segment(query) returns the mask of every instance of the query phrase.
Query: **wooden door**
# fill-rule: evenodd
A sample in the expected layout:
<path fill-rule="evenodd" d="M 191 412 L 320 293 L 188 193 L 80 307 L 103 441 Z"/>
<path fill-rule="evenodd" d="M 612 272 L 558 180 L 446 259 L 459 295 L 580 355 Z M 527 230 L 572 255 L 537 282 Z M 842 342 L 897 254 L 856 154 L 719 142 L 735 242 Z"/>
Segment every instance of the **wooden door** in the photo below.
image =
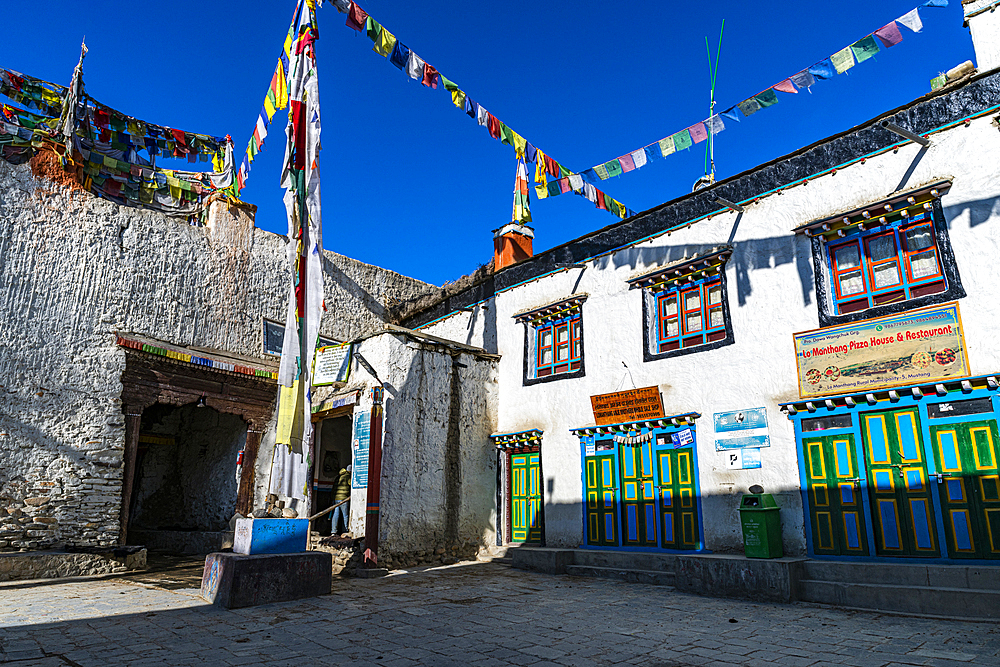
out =
<path fill-rule="evenodd" d="M 652 440 L 639 446 L 619 445 L 619 458 L 621 462 L 621 477 L 622 541 L 624 546 L 658 546 L 657 533 L 656 499 L 652 455 Z"/>
<path fill-rule="evenodd" d="M 920 426 L 916 407 L 902 410 L 865 414 L 863 418 L 863 433 L 869 491 L 876 550 L 877 555 L 932 557 L 939 555 L 930 488 L 920 435 Z"/>
<path fill-rule="evenodd" d="M 619 546 L 618 521 L 618 504 L 614 454 L 609 453 L 585 457 L 586 474 L 587 514 L 587 544 L 597 546 Z"/>
<path fill-rule="evenodd" d="M 803 444 L 813 548 L 817 555 L 868 555 L 868 546 L 860 492 L 860 479 L 853 435 L 840 435 L 803 437 Z"/>
<path fill-rule="evenodd" d="M 1000 458 L 997 423 L 994 419 L 964 423 L 932 426 L 930 430 L 938 473 L 936 486 L 944 517 L 945 534 L 949 555 L 954 558 L 1000 559 L 1000 475 L 997 470 Z"/>
<path fill-rule="evenodd" d="M 685 550 L 695 549 L 700 542 L 696 503 L 696 492 L 692 448 L 676 449 L 670 448 L 656 450 L 659 481 L 658 490 L 658 501 L 660 513 L 661 543 L 662 548 Z"/>
<path fill-rule="evenodd" d="M 541 541 L 541 498 L 539 474 L 540 470 L 540 453 L 512 454 L 510 458 L 511 482 L 510 504 L 511 530 L 511 541 L 536 543 Z"/>

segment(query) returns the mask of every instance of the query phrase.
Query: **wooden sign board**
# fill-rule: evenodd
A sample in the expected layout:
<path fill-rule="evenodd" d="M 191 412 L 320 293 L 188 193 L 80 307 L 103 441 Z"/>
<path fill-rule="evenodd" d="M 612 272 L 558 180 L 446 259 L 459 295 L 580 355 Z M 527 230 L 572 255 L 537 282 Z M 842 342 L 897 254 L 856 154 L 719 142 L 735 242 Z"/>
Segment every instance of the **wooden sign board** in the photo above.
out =
<path fill-rule="evenodd" d="M 637 389 L 600 395 L 591 396 L 592 407 L 596 425 L 604 425 L 631 422 L 660 418 L 664 416 L 660 393 L 657 386 L 651 386 Z"/>

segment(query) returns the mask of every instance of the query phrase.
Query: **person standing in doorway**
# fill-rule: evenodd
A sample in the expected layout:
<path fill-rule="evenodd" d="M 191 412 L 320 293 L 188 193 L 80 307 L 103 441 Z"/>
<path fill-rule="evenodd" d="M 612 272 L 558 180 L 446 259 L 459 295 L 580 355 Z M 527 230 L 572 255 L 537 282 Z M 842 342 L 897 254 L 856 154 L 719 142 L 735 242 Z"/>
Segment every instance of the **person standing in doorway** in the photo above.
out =
<path fill-rule="evenodd" d="M 351 485 L 351 474 L 352 466 L 349 465 L 345 468 L 341 468 L 337 476 L 334 486 L 334 505 L 345 500 L 344 504 L 334 509 L 331 524 L 333 534 L 340 534 L 349 532 Z M 340 531 L 341 519 L 343 519 L 344 530 Z"/>

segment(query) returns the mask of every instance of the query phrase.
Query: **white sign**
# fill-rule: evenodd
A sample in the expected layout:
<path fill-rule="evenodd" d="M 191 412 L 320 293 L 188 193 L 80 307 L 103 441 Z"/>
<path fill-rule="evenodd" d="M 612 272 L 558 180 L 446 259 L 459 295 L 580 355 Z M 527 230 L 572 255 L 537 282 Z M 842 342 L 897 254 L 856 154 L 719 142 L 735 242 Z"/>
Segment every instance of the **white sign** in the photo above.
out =
<path fill-rule="evenodd" d="M 352 344 L 339 345 L 317 348 L 314 360 L 313 386 L 329 385 L 340 382 L 346 382 L 349 376 L 352 357 L 351 353 L 352 349 Z"/>
<path fill-rule="evenodd" d="M 728 450 L 723 453 L 726 458 L 726 464 L 728 469 L 756 469 L 761 467 L 760 449 L 756 448 L 744 448 Z"/>
<path fill-rule="evenodd" d="M 596 456 L 596 445 L 592 443 L 585 445 L 585 456 Z"/>
<path fill-rule="evenodd" d="M 714 414 L 714 429 L 717 436 L 715 442 L 717 451 L 724 451 L 751 448 L 769 447 L 770 443 L 765 408 L 759 407 Z M 717 437 L 721 435 L 726 437 Z"/>

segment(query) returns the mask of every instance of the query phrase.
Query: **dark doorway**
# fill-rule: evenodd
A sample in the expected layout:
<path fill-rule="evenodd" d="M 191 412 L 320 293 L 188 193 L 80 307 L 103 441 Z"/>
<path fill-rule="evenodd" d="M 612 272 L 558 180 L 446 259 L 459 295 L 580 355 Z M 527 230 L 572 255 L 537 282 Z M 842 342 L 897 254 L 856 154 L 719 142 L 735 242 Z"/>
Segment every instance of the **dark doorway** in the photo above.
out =
<path fill-rule="evenodd" d="M 156 404 L 146 409 L 142 414 L 136 459 L 134 483 L 129 512 L 128 543 L 145 545 L 148 549 L 178 553 L 209 553 L 229 545 L 229 520 L 233 516 L 238 491 L 237 458 L 246 441 L 247 425 L 239 416 L 221 413 L 202 403 L 177 407 Z"/>
<path fill-rule="evenodd" d="M 338 483 L 342 485 L 341 470 L 352 464 L 352 450 L 351 446 L 352 428 L 352 419 L 349 415 L 323 420 L 315 424 L 316 428 L 315 454 L 313 466 L 313 494 L 314 504 L 313 513 L 319 512 L 338 502 L 337 495 Z M 333 529 L 331 520 L 333 513 L 329 513 L 314 522 L 313 529 L 325 536 L 330 535 Z M 349 479 L 347 493 L 351 493 Z M 349 519 L 347 528 L 349 532 Z"/>

